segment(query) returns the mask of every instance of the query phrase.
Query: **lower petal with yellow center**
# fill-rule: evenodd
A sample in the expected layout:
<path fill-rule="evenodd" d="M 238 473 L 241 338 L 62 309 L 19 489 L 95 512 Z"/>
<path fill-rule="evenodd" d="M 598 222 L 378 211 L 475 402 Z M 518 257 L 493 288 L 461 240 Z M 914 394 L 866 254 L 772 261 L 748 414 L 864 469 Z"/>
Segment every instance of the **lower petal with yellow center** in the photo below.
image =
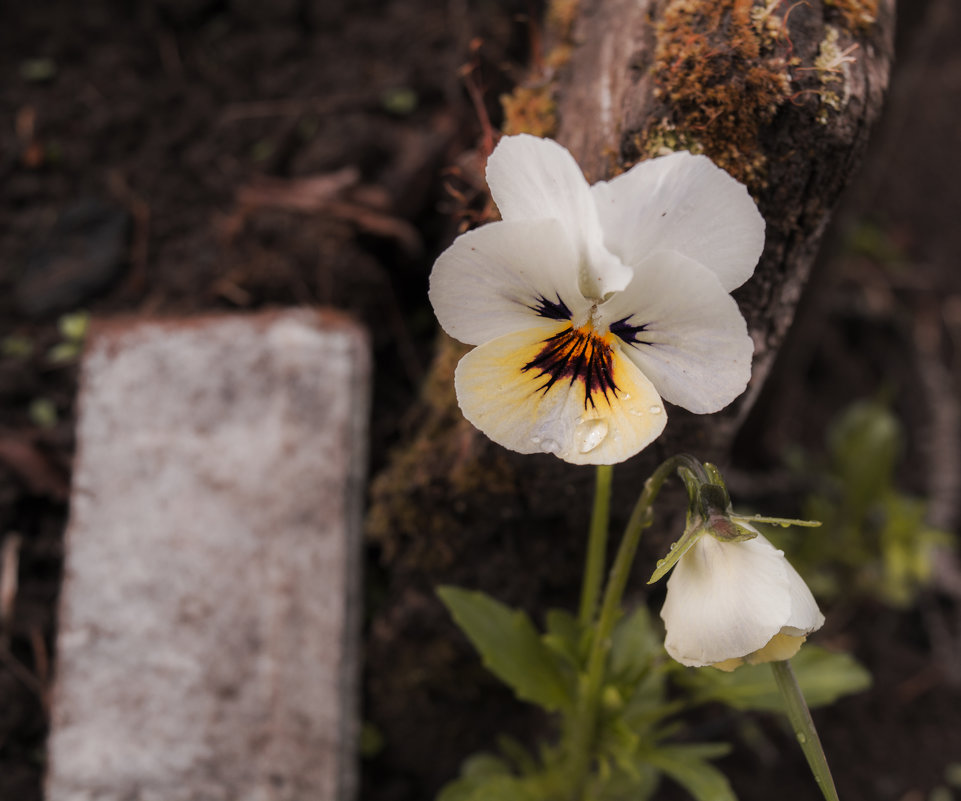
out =
<path fill-rule="evenodd" d="M 460 407 L 468 420 L 500 445 L 522 453 L 547 452 L 574 464 L 613 464 L 629 458 L 657 438 L 666 425 L 666 416 L 660 396 L 640 370 L 622 354 L 612 334 L 600 335 L 588 327 L 576 328 L 566 321 L 505 335 L 475 348 L 459 362 L 455 375 L 455 386 Z"/>

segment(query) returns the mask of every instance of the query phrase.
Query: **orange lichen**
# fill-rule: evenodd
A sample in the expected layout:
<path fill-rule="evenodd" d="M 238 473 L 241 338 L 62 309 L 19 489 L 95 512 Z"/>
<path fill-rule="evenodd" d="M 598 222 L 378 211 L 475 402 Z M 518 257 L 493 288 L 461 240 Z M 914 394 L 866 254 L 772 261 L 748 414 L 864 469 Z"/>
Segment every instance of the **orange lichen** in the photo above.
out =
<path fill-rule="evenodd" d="M 578 10 L 579 0 L 553 0 L 549 3 L 546 13 L 546 21 L 551 30 L 559 39 L 566 40 L 570 38 Z"/>
<path fill-rule="evenodd" d="M 519 86 L 512 93 L 502 95 L 500 99 L 504 115 L 502 129 L 505 134 L 527 133 L 541 137 L 549 137 L 553 135 L 557 125 L 555 104 L 552 94 L 551 85 L 545 85 L 534 88 Z"/>
<path fill-rule="evenodd" d="M 653 122 L 639 139 L 641 155 L 654 155 L 674 144 L 706 154 L 735 177 L 756 188 L 763 185 L 764 158 L 757 139 L 761 127 L 772 120 L 780 105 L 788 98 L 790 83 L 789 67 L 790 39 L 778 36 L 778 23 L 783 28 L 783 18 L 760 20 L 751 0 L 670 0 L 657 27 L 654 70 L 657 96 L 668 106 L 669 114 Z M 770 18 L 777 3 L 762 8 Z"/>
<path fill-rule="evenodd" d="M 866 29 L 876 21 L 878 10 L 878 0 L 824 0 L 826 6 L 837 10 L 841 17 L 845 27 L 852 32 Z"/>

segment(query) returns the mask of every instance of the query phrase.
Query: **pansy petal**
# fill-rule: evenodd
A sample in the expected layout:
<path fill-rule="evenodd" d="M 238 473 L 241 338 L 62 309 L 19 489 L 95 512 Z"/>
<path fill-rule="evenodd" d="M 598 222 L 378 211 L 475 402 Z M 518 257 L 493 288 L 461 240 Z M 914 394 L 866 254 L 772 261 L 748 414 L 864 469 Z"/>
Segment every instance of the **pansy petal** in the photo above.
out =
<path fill-rule="evenodd" d="M 680 152 L 642 162 L 608 182 L 599 182 L 592 187 L 607 248 L 632 267 L 656 251 L 674 250 L 704 265 L 714 272 L 725 290 L 730 291 L 739 286 L 752 275 L 763 247 L 765 223 L 746 188 L 704 156 Z"/>
<path fill-rule="evenodd" d="M 584 316 L 589 306 L 579 292 L 577 283 L 578 257 L 562 223 L 554 218 L 528 221 L 495 222 L 461 235 L 438 258 L 431 274 L 429 297 L 441 326 L 453 337 L 467 344 L 480 344 L 507 333 L 531 327 L 537 319 L 567 320 L 573 315 Z"/>
<path fill-rule="evenodd" d="M 746 541 L 725 543 L 708 535 L 700 538 L 696 544 L 678 563 L 668 582 L 667 593 L 661 613 L 667 629 L 665 647 L 673 658 L 685 665 L 702 666 L 746 656 L 762 648 L 779 632 L 791 613 L 791 594 L 787 586 L 785 558 L 762 537 Z"/>
<path fill-rule="evenodd" d="M 582 294 L 587 298 L 601 299 L 611 292 L 622 290 L 631 279 L 631 270 L 604 247 L 604 236 L 590 188 L 580 168 L 570 153 L 555 141 L 524 134 L 502 138 L 487 161 L 486 175 L 491 194 L 504 220 L 512 221 L 554 218 L 561 222 L 575 246 L 579 259 L 579 281 Z"/>
<path fill-rule="evenodd" d="M 715 275 L 698 263 L 674 252 L 662 252 L 652 256 L 637 267 L 634 279 L 625 291 L 617 294 L 599 308 L 600 320 L 625 342 L 625 352 L 651 381 L 665 399 L 696 413 L 710 413 L 721 409 L 743 392 L 750 378 L 753 344 L 737 304 L 719 283 Z"/>
<path fill-rule="evenodd" d="M 784 634 L 794 636 L 806 635 L 821 628 L 825 620 L 808 586 L 790 563 L 786 561 L 788 588 L 791 595 L 791 613 L 782 630 Z"/>
<path fill-rule="evenodd" d="M 570 325 L 558 324 L 551 328 L 541 327 L 506 335 L 478 347 L 461 359 L 454 376 L 458 400 L 465 417 L 491 439 L 509 449 L 523 453 L 547 452 L 574 464 L 613 464 L 629 458 L 655 439 L 666 425 L 666 415 L 659 397 L 650 382 L 615 348 L 608 349 L 609 361 L 603 369 L 591 357 L 580 361 L 580 372 L 564 367 L 575 364 L 556 356 L 567 345 L 572 353 L 578 348 Z"/>

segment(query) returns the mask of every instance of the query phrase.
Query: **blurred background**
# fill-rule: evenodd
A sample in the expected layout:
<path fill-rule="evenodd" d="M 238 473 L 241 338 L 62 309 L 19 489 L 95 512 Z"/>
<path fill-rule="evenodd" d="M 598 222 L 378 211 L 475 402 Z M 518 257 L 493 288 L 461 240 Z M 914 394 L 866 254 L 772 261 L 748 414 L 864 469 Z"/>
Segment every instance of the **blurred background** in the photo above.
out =
<path fill-rule="evenodd" d="M 174 315 L 295 305 L 335 306 L 356 316 L 370 331 L 376 360 L 369 469 L 374 478 L 412 427 L 411 413 L 430 361 L 437 328 L 425 295 L 431 263 L 481 201 L 482 106 L 496 130 L 501 120 L 499 97 L 522 79 L 542 7 L 526 0 L 141 0 L 42 0 L 0 4 L 0 533 L 4 566 L 18 579 L 0 603 L 0 800 L 40 800 L 64 525 L 67 513 L 78 359 L 89 315 Z M 835 218 L 781 360 L 737 444 L 731 490 L 743 505 L 785 507 L 826 520 L 827 544 L 784 541 L 829 612 L 825 643 L 853 652 L 874 675 L 873 687 L 817 714 L 843 798 L 912 801 L 961 800 L 961 575 L 955 555 L 961 500 L 961 157 L 961 9 L 951 0 L 914 0 L 900 3 L 896 60 L 887 107 L 866 159 Z M 391 735 L 404 725 L 367 706 L 369 728 L 362 798 L 378 801 L 424 799 L 457 764 L 403 765 L 391 756 Z M 744 797 L 805 797 L 803 762 L 781 762 L 764 744 L 781 737 L 764 722 L 736 734 L 745 745 L 720 763 Z M 387 570 L 374 543 L 368 549 L 369 600 L 376 614 L 377 588 Z M 367 663 L 368 677 L 390 665 Z"/>

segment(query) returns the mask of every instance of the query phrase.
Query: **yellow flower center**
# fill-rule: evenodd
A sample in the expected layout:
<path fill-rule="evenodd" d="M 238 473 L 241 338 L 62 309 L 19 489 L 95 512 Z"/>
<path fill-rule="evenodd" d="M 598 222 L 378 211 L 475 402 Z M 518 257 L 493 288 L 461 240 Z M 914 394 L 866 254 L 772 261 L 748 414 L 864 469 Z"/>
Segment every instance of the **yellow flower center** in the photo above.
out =
<path fill-rule="evenodd" d="M 546 395 L 555 384 L 563 379 L 567 379 L 571 385 L 579 381 L 584 385 L 584 408 L 596 408 L 595 397 L 602 395 L 609 407 L 613 398 L 618 396 L 619 389 L 614 380 L 614 358 L 611 333 L 599 335 L 593 327 L 587 326 L 566 328 L 543 341 L 543 346 L 536 356 L 521 368 L 521 372 L 537 371 L 537 378 L 544 377 L 544 382 L 536 389 Z"/>

